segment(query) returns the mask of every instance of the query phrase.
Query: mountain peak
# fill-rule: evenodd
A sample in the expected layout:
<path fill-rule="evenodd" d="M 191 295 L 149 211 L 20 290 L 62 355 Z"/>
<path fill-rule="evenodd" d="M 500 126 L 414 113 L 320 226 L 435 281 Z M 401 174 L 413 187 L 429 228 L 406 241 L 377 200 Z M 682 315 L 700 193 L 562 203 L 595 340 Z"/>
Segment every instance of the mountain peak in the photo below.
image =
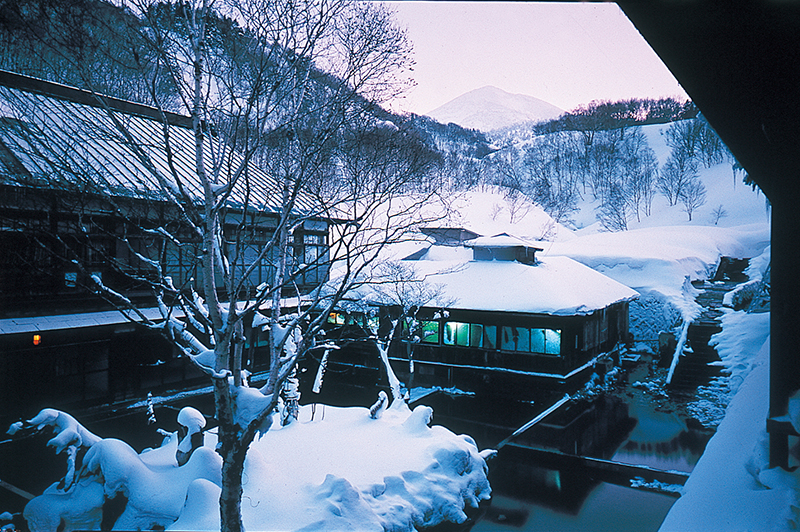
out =
<path fill-rule="evenodd" d="M 498 129 L 529 121 L 546 121 L 560 116 L 564 111 L 542 100 L 531 96 L 509 93 L 495 86 L 489 85 L 470 91 L 431 111 L 427 115 L 442 123 L 448 123 L 452 122 L 466 128 L 487 131 Z"/>

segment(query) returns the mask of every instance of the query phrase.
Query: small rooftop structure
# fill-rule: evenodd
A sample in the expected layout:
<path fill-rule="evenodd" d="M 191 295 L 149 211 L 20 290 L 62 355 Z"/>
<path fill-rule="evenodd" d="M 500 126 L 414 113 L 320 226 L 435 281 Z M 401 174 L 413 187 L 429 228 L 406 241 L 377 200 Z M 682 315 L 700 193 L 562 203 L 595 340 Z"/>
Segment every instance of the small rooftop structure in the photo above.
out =
<path fill-rule="evenodd" d="M 489 261 L 493 260 L 506 261 L 516 261 L 525 264 L 535 264 L 535 253 L 544 249 L 536 247 L 529 242 L 520 238 L 504 233 L 489 237 L 479 237 L 464 243 L 465 246 L 473 249 L 473 258 L 477 261 Z"/>
<path fill-rule="evenodd" d="M 452 246 L 460 246 L 466 241 L 482 236 L 471 230 L 459 227 L 458 228 L 442 227 L 425 227 L 420 229 L 422 233 L 433 238 L 437 245 Z"/>

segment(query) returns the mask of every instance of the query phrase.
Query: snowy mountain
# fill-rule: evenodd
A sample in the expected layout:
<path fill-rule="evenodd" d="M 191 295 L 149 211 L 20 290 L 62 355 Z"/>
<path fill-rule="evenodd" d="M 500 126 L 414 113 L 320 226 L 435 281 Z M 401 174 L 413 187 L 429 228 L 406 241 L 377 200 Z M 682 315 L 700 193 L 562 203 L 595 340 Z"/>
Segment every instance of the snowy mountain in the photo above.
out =
<path fill-rule="evenodd" d="M 512 94 L 492 86 L 485 86 L 462 95 L 426 114 L 444 124 L 452 122 L 466 128 L 487 131 L 503 128 L 523 122 L 534 121 L 546 121 L 557 117 L 562 114 L 563 110 L 535 97 L 517 94 Z"/>

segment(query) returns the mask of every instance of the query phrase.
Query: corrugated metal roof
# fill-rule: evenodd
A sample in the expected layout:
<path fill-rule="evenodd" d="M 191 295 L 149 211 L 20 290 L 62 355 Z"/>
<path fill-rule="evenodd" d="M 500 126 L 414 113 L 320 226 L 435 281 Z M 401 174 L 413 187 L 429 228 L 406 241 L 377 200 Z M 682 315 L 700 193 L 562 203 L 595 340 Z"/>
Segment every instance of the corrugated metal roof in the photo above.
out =
<path fill-rule="evenodd" d="M 166 125 L 158 110 L 130 102 L 99 97 L 115 111 L 111 112 L 104 108 L 97 97 L 85 91 L 0 71 L 0 179 L 7 184 L 23 186 L 44 186 L 67 189 L 77 186 L 83 190 L 117 196 L 165 199 L 181 186 L 193 202 L 203 202 L 203 189 L 195 168 L 195 138 L 189 117 L 168 113 Z M 278 182 L 251 162 L 234 188 L 228 203 L 231 208 L 242 208 L 246 202 L 251 210 L 276 212 L 280 209 L 281 195 Z M 220 185 L 225 185 L 244 160 L 241 154 L 224 146 L 222 140 L 208 133 L 205 148 L 206 172 L 213 172 L 212 161 L 222 153 L 225 158 L 220 175 Z M 297 213 L 310 214 L 315 212 L 315 202 L 301 195 L 296 204 Z M 170 138 L 168 151 L 165 137 L 167 132 Z"/>
<path fill-rule="evenodd" d="M 115 311 L 92 312 L 46 316 L 38 316 L 0 319 L 0 335 L 10 334 L 31 333 L 55 330 L 71 329 L 128 323 L 132 321 L 129 317 L 136 319 L 135 315 L 129 311 Z M 158 321 L 162 319 L 159 309 L 155 308 L 139 309 L 149 320 Z M 176 317 L 183 317 L 182 313 L 177 313 Z"/>

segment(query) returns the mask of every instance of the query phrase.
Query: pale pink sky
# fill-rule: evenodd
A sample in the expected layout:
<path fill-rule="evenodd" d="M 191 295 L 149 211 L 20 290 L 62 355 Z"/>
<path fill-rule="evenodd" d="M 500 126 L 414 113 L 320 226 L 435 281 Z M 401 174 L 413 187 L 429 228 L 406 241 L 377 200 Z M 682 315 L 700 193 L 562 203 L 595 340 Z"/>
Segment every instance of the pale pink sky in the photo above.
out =
<path fill-rule="evenodd" d="M 416 65 L 413 76 L 418 84 L 404 99 L 393 103 L 392 108 L 424 114 L 466 92 L 490 84 L 509 92 L 534 96 L 566 110 L 594 100 L 616 100 L 633 97 L 686 96 L 679 84 L 615 3 L 457 2 L 412 0 L 388 3 L 397 12 L 396 19 L 406 28 L 414 45 Z"/>

